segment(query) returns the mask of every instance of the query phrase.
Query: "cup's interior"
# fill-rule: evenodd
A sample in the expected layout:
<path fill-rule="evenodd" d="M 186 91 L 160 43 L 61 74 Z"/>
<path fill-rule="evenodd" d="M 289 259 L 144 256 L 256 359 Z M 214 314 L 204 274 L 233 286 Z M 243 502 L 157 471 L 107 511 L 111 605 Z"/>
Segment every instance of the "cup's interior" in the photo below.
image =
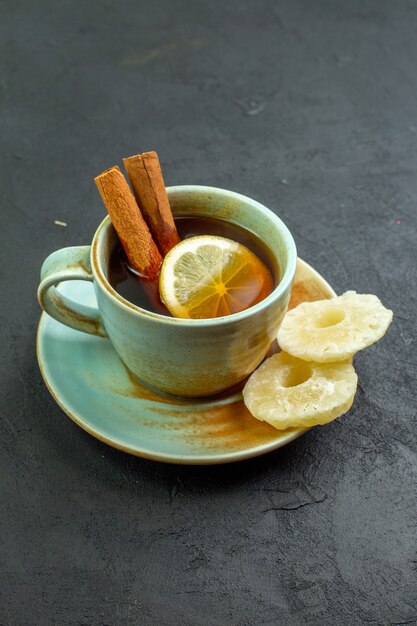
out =
<path fill-rule="evenodd" d="M 264 242 L 275 260 L 277 267 L 272 268 L 279 276 L 279 282 L 285 281 L 293 270 L 296 258 L 296 251 L 293 239 L 287 228 L 277 216 L 258 202 L 236 193 L 216 188 L 197 186 L 179 186 L 166 189 L 174 216 L 199 216 L 210 217 L 228 221 L 245 228 L 253 233 Z M 101 231 L 98 243 L 99 248 L 98 255 L 102 271 L 108 282 L 108 267 L 110 255 L 118 240 L 114 229 L 110 223 Z"/>
<path fill-rule="evenodd" d="M 98 257 L 100 264 L 100 268 L 106 279 L 109 283 L 109 263 L 111 254 L 118 242 L 118 237 L 116 232 L 111 222 L 110 223 L 110 218 L 105 218 L 108 219 L 107 226 L 103 231 L 101 237 L 98 242 Z"/>

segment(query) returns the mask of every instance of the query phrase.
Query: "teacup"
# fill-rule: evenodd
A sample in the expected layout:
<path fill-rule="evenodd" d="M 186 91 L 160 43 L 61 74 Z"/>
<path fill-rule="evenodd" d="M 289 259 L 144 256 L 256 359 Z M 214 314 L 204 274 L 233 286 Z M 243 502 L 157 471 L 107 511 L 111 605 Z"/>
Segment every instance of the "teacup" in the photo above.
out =
<path fill-rule="evenodd" d="M 224 317 L 208 319 L 183 319 L 169 317 L 142 309 L 126 300 L 108 282 L 108 266 L 110 254 L 118 238 L 108 216 L 97 229 L 91 246 L 69 247 L 54 252 L 43 262 L 38 297 L 42 308 L 58 321 L 77 330 L 109 338 L 114 348 L 129 371 L 142 383 L 151 388 L 165 393 L 187 397 L 209 396 L 225 391 L 246 379 L 265 357 L 276 335 L 287 308 L 296 267 L 297 252 L 291 233 L 281 220 L 271 211 L 256 201 L 234 192 L 211 187 L 186 185 L 167 188 L 168 195 L 173 214 L 207 216 L 228 220 L 253 232 L 264 242 L 273 255 L 280 269 L 280 281 L 274 290 L 263 300 L 247 310 Z M 85 280 L 93 282 L 97 303 L 96 309 L 70 300 L 55 289 L 58 283 L 69 280 Z"/>

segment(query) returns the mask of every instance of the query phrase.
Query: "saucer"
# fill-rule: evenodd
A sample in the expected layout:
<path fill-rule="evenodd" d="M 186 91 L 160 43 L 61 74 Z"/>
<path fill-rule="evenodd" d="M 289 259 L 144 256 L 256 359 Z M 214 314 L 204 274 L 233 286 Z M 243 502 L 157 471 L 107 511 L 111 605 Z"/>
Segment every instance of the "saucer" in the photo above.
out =
<path fill-rule="evenodd" d="M 79 426 L 98 439 L 109 445 L 131 454 L 158 461 L 183 464 L 214 464 L 232 462 L 258 456 L 286 445 L 305 433 L 308 429 L 291 429 L 279 431 L 253 418 L 245 406 L 240 393 L 233 393 L 216 398 L 196 399 L 170 398 L 158 395 L 140 384 L 125 367 L 108 340 L 70 329 L 43 313 L 39 323 L 37 339 L 37 356 L 43 378 L 50 392 L 63 411 Z M 299 259 L 291 298 L 290 309 L 304 301 L 311 301 L 333 297 L 335 293 L 329 284 L 307 263 Z M 81 281 L 68 281 L 58 286 L 64 295 L 87 304 L 95 305 L 95 298 L 92 284 Z"/>

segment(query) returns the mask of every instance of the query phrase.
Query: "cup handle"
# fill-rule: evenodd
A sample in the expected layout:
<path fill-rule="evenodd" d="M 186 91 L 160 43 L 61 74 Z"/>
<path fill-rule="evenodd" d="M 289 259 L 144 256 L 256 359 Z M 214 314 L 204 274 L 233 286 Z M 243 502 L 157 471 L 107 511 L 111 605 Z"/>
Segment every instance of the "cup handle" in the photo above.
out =
<path fill-rule="evenodd" d="M 56 288 L 59 283 L 70 280 L 83 280 L 93 282 L 93 277 L 90 259 L 91 246 L 80 246 L 76 247 L 69 247 L 58 250 L 49 255 L 44 262 L 41 269 L 41 282 L 38 289 L 38 300 L 43 310 L 58 321 L 74 329 L 102 337 L 108 337 L 102 322 L 98 308 L 88 306 L 75 302 L 61 294 Z"/>

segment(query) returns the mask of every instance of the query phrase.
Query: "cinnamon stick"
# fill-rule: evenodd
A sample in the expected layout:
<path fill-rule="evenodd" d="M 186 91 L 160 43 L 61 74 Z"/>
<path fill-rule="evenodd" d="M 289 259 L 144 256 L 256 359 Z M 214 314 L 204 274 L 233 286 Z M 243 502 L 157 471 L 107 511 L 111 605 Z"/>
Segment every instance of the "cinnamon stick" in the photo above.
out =
<path fill-rule="evenodd" d="M 161 256 L 126 180 L 119 168 L 115 166 L 105 171 L 94 179 L 108 213 L 132 268 L 136 270 L 144 280 L 155 281 L 158 275 L 162 260 Z"/>
<path fill-rule="evenodd" d="M 136 200 L 163 257 L 174 245 L 180 241 L 169 203 L 157 152 L 151 151 L 125 158 L 123 160 Z"/>

